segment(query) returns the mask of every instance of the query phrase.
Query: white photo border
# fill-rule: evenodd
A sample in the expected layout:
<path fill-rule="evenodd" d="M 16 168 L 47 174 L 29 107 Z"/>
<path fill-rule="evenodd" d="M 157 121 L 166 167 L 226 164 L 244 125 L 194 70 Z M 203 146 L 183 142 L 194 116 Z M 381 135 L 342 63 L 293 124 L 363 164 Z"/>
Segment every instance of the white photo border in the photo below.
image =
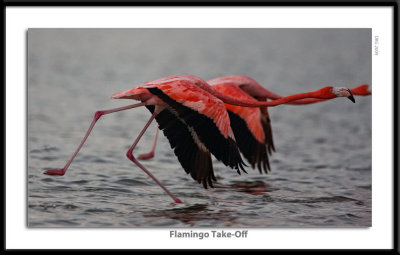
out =
<path fill-rule="evenodd" d="M 253 7 L 90 7 L 9 7 L 5 8 L 6 73 L 6 181 L 6 249 L 200 249 L 386 249 L 393 249 L 394 220 L 393 195 L 393 137 L 393 99 L 394 79 L 393 60 L 394 56 L 393 33 L 394 6 L 276 7 L 261 6 Z M 372 156 L 372 227 L 340 229 L 324 228 L 303 229 L 283 228 L 249 229 L 248 238 L 240 240 L 196 239 L 171 239 L 169 233 L 170 229 L 129 228 L 124 229 L 106 228 L 83 229 L 79 228 L 45 229 L 37 229 L 27 228 L 26 215 L 26 161 L 20 158 L 26 154 L 26 48 L 27 28 L 179 28 L 183 25 L 188 28 L 372 28 L 372 42 L 375 35 L 380 37 L 380 53 L 376 57 L 371 48 L 373 94 L 372 99 L 373 129 L 372 140 L 373 147 Z M 149 15 L 160 19 L 148 19 Z M 239 11 L 241 19 L 235 18 Z M 205 231 L 212 229 L 201 229 Z"/>

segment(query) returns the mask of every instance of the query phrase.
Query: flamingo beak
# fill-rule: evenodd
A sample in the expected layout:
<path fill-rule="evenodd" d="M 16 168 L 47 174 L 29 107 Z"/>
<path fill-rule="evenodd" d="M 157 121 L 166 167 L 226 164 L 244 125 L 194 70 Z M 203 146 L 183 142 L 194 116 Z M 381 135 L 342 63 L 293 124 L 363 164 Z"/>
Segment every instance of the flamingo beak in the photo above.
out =
<path fill-rule="evenodd" d="M 350 93 L 350 96 L 346 98 L 350 99 L 354 104 L 355 102 L 355 100 L 353 95 L 350 90 L 347 91 Z"/>

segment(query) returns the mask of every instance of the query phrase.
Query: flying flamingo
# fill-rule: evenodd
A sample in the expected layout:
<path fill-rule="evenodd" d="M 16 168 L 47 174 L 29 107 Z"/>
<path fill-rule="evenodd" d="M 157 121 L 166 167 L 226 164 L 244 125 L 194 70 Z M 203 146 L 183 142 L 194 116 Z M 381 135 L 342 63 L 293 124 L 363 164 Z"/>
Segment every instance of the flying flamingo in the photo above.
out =
<path fill-rule="evenodd" d="M 275 151 L 273 140 L 271 124 L 270 118 L 268 112 L 267 107 L 254 108 L 244 107 L 226 104 L 228 112 L 231 122 L 231 126 L 234 132 L 238 146 L 243 155 L 249 162 L 254 170 L 256 164 L 261 174 L 263 169 L 266 174 L 270 168 L 268 154 L 271 155 L 272 151 Z M 233 76 L 219 77 L 206 82 L 217 90 L 227 95 L 238 98 L 249 100 L 253 100 L 264 101 L 268 99 L 276 100 L 282 97 L 266 89 L 253 79 L 249 77 L 235 75 Z M 329 99 L 309 98 L 287 102 L 286 104 L 299 105 L 310 104 L 325 101 Z M 364 84 L 350 90 L 353 95 L 360 95 L 364 96 L 372 94 L 368 90 L 368 85 Z"/>
<path fill-rule="evenodd" d="M 235 169 L 244 171 L 243 162 L 236 144 L 228 115 L 224 103 L 250 107 L 273 106 L 304 98 L 316 98 L 329 99 L 337 97 L 347 97 L 354 102 L 354 98 L 347 88 L 326 87 L 316 91 L 292 95 L 268 102 L 255 102 L 229 97 L 217 91 L 203 80 L 195 76 L 189 75 L 176 75 L 141 84 L 123 92 L 113 94 L 111 97 L 117 99 L 134 99 L 142 102 L 135 104 L 107 110 L 96 111 L 92 121 L 84 137 L 76 150 L 63 168 L 47 170 L 43 173 L 50 175 L 64 175 L 69 166 L 83 145 L 97 121 L 101 116 L 112 113 L 144 106 L 153 114 L 128 150 L 126 156 L 152 179 L 177 203 L 182 202 L 164 186 L 142 165 L 136 159 L 133 155 L 133 150 L 148 127 L 155 118 L 158 123 L 159 127 L 167 137 L 178 159 L 185 171 L 206 188 L 207 184 L 211 186 L 215 178 L 212 166 L 210 153 L 226 165 Z"/>
<path fill-rule="evenodd" d="M 210 85 L 219 84 L 223 86 L 222 84 L 230 84 L 238 87 L 249 95 L 256 99 L 260 101 L 264 101 L 267 99 L 275 100 L 283 97 L 270 91 L 266 89 L 255 80 L 247 76 L 235 75 L 230 76 L 220 77 L 207 81 Z M 308 98 L 306 99 L 301 99 L 292 101 L 285 103 L 291 105 L 302 105 L 316 103 L 326 101 L 330 99 L 312 98 Z M 369 85 L 364 84 L 351 89 L 350 90 L 353 95 L 366 96 L 371 95 Z"/>
<path fill-rule="evenodd" d="M 262 168 L 266 174 L 270 168 L 268 156 L 275 150 L 273 140 L 271 124 L 270 118 L 268 112 L 267 107 L 253 108 L 243 107 L 226 104 L 232 126 L 238 146 L 243 155 L 248 161 L 254 170 L 256 164 L 261 174 Z M 250 101 L 254 100 L 263 101 L 270 99 L 276 100 L 282 97 L 266 89 L 253 79 L 247 76 L 234 75 L 216 78 L 206 82 L 217 90 L 232 97 L 239 98 Z M 329 99 L 311 98 L 307 98 L 288 102 L 285 104 L 300 105 L 310 104 L 325 101 Z M 350 90 L 353 95 L 357 95 L 364 96 L 371 95 L 368 85 L 364 84 Z M 148 153 L 139 155 L 139 159 L 148 159 L 154 157 L 158 128 L 155 135 L 151 151 Z"/>

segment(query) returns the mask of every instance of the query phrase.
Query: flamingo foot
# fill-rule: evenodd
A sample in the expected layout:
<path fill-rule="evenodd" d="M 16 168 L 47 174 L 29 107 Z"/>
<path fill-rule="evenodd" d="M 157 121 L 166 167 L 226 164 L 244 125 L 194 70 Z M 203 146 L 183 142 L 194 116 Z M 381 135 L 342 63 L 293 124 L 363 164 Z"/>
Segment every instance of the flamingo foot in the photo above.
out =
<path fill-rule="evenodd" d="M 149 153 L 139 155 L 138 158 L 138 159 L 143 160 L 145 160 L 150 159 L 154 157 L 154 153 L 153 152 L 149 152 Z"/>
<path fill-rule="evenodd" d="M 178 203 L 179 204 L 183 202 L 179 199 L 177 198 L 174 198 L 175 203 Z"/>
<path fill-rule="evenodd" d="M 65 170 L 63 169 L 49 169 L 51 170 L 47 170 L 43 173 L 45 174 L 50 175 L 56 175 L 61 176 L 65 174 Z"/>

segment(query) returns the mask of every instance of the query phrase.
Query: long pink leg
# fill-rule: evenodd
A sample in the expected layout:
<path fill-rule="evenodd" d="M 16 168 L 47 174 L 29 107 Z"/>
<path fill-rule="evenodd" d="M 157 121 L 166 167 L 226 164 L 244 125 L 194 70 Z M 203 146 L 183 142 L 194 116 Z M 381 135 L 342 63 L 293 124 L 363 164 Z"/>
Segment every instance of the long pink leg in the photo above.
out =
<path fill-rule="evenodd" d="M 133 149 L 134 149 L 141 138 L 143 134 L 144 134 L 148 127 L 155 117 L 156 117 L 157 113 L 154 112 L 136 139 L 128 150 L 126 154 L 127 157 L 135 164 L 140 168 L 160 186 L 175 202 L 176 203 L 182 203 L 181 200 L 176 197 L 163 185 L 142 165 L 139 163 L 133 155 Z"/>
<path fill-rule="evenodd" d="M 91 132 L 95 124 L 99 118 L 103 115 L 116 112 L 134 108 L 146 105 L 146 103 L 140 103 L 136 104 L 107 110 L 97 111 L 95 113 L 92 121 L 84 137 L 78 147 L 73 154 L 64 167 L 60 169 L 54 169 L 46 170 L 43 174 L 52 175 L 64 175 L 69 166 L 83 145 Z"/>
<path fill-rule="evenodd" d="M 138 159 L 144 160 L 149 159 L 154 157 L 155 151 L 157 140 L 159 129 L 157 124 L 156 126 L 156 130 L 153 142 L 151 151 L 149 152 L 144 154 L 140 154 L 138 157 Z"/>

